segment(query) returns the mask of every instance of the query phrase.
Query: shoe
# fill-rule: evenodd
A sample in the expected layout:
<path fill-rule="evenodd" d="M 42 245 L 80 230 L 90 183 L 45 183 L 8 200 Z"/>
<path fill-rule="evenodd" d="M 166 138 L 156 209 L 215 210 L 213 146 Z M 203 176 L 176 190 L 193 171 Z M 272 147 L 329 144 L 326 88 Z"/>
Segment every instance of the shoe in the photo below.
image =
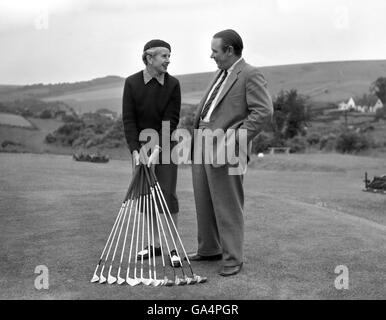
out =
<path fill-rule="evenodd" d="M 138 253 L 137 258 L 139 260 L 141 260 L 143 256 L 144 261 L 145 260 L 149 258 L 149 247 L 146 247 L 146 248 Z M 155 247 L 154 250 L 155 256 L 160 256 L 161 254 L 161 248 L 159 247 Z M 154 247 L 150 246 L 150 254 L 152 258 L 153 256 L 153 248 Z"/>
<path fill-rule="evenodd" d="M 230 276 L 235 275 L 241 271 L 243 263 L 239 264 L 241 265 L 231 266 L 223 266 L 221 270 L 219 271 L 219 275 L 226 277 L 226 276 Z"/>
<path fill-rule="evenodd" d="M 188 257 L 190 261 L 210 261 L 221 260 L 222 258 L 222 254 L 213 255 L 207 256 L 203 256 L 196 253 L 192 253 L 194 254 L 188 254 Z M 184 260 L 187 260 L 185 256 Z"/>
<path fill-rule="evenodd" d="M 170 253 L 170 265 L 173 267 L 181 267 L 182 263 L 181 265 L 181 260 L 179 256 L 178 255 L 176 250 L 171 250 Z"/>

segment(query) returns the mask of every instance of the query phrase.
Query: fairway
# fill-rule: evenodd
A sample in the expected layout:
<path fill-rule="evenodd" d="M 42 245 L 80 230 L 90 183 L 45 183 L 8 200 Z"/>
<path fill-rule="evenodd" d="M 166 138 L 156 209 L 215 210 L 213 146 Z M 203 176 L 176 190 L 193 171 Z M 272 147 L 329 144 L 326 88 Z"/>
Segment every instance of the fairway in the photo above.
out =
<path fill-rule="evenodd" d="M 386 173 L 385 159 L 330 154 L 313 155 L 267 156 L 260 160 L 254 160 L 245 178 L 245 257 L 243 270 L 237 276 L 226 278 L 216 275 L 221 262 L 193 262 L 193 268 L 197 273 L 208 277 L 208 283 L 190 286 L 161 287 L 102 285 L 89 283 L 93 272 L 122 201 L 131 176 L 131 161 L 112 160 L 106 164 L 74 162 L 70 156 L 25 154 L 0 154 L 0 299 L 280 299 L 386 299 L 386 195 L 362 192 L 364 170 L 372 175 Z M 190 167 L 179 169 L 177 190 L 180 202 L 179 230 L 187 251 L 196 250 L 196 220 Z M 49 290 L 39 290 L 34 288 L 35 268 L 40 264 L 49 268 Z M 334 271 L 338 265 L 348 266 L 349 274 L 349 289 L 337 290 L 334 285 L 337 275 Z"/>

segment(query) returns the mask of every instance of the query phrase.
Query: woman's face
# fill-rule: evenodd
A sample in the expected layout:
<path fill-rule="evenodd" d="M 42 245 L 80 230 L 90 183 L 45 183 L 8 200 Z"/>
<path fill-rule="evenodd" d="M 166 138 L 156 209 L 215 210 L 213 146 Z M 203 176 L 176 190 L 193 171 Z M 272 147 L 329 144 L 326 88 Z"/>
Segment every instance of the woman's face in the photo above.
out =
<path fill-rule="evenodd" d="M 167 68 L 170 62 L 170 53 L 169 49 L 161 47 L 156 49 L 156 53 L 152 56 L 150 57 L 149 62 L 154 69 L 157 73 L 163 73 L 167 72 Z"/>

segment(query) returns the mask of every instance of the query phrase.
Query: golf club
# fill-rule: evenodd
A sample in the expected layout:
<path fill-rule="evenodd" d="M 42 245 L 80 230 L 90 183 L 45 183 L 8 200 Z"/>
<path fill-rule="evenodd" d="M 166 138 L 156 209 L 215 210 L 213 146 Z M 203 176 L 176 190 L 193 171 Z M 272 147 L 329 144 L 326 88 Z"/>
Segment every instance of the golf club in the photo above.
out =
<path fill-rule="evenodd" d="M 142 283 L 147 286 L 180 286 L 206 282 L 207 278 L 195 274 L 176 226 L 161 187 L 157 179 L 155 172 L 149 165 L 142 164 L 135 166 L 134 173 L 125 197 L 103 249 L 99 260 L 94 272 L 91 282 L 95 282 L 112 284 L 117 283 L 121 285 L 125 283 L 133 287 Z M 157 280 L 157 271 L 155 239 L 155 231 L 157 231 L 159 242 L 159 248 L 162 262 L 163 278 Z M 121 273 L 125 254 L 125 250 L 128 245 L 129 251 L 127 260 L 126 279 L 121 277 Z M 164 252 L 166 248 L 173 274 L 172 279 L 168 278 Z M 118 250 L 121 250 L 116 276 L 111 275 Z M 184 254 L 191 276 L 185 274 L 185 265 L 182 261 L 180 251 Z M 107 278 L 103 275 L 104 269 L 109 265 Z M 176 268 L 181 270 L 182 276 L 177 275 Z M 148 261 L 147 267 L 144 262 L 145 256 Z M 136 255 L 132 262 L 132 254 Z M 148 273 L 148 277 L 143 276 Z"/>

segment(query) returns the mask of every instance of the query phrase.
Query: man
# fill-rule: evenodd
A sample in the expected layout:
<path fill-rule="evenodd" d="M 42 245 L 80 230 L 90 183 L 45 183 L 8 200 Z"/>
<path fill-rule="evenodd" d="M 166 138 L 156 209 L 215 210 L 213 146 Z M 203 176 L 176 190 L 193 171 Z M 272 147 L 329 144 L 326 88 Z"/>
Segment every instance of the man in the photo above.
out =
<path fill-rule="evenodd" d="M 225 130 L 232 128 L 240 132 L 244 130 L 250 150 L 252 140 L 261 130 L 264 124 L 271 119 L 273 111 L 272 101 L 267 89 L 267 82 L 257 68 L 246 63 L 242 57 L 243 43 L 238 33 L 233 30 L 224 30 L 214 35 L 211 43 L 212 55 L 219 69 L 199 105 L 194 120 L 194 129 Z M 236 175 L 229 174 L 229 170 L 232 166 L 228 163 L 222 164 L 215 163 L 216 157 L 212 157 L 213 163 L 207 164 L 194 161 L 192 167 L 193 183 L 198 225 L 198 252 L 189 256 L 191 261 L 214 260 L 222 259 L 223 265 L 218 274 L 224 276 L 230 276 L 236 274 L 241 270 L 243 263 L 244 222 L 243 217 L 244 194 L 243 189 L 243 173 Z M 204 153 L 209 151 L 204 146 L 200 161 L 205 161 Z M 197 139 L 195 134 L 194 148 L 197 149 Z M 225 147 L 218 144 L 221 149 Z"/>
<path fill-rule="evenodd" d="M 142 59 L 145 65 L 145 69 L 130 76 L 126 79 L 124 87 L 122 110 L 122 117 L 125 135 L 133 160 L 134 166 L 139 165 L 140 161 L 149 165 L 155 165 L 154 170 L 164 195 L 174 223 L 177 227 L 177 214 L 179 210 L 179 206 L 176 193 L 177 173 L 177 165 L 170 163 L 164 163 L 156 164 L 161 157 L 158 156 L 160 148 L 155 148 L 148 160 L 144 154 L 140 152 L 141 144 L 139 137 L 141 131 L 148 129 L 152 129 L 158 132 L 159 141 L 162 141 L 162 135 L 166 135 L 175 130 L 178 126 L 181 103 L 181 98 L 180 85 L 178 80 L 167 73 L 167 69 L 170 62 L 170 58 L 171 46 L 166 42 L 159 39 L 155 39 L 146 43 L 143 50 Z M 161 255 L 161 248 L 155 245 L 154 251 L 152 245 L 139 253 L 139 257 L 148 258 L 149 254 Z M 179 259 L 176 250 L 172 250 L 170 254 L 173 265 L 180 266 Z M 162 132 L 162 121 L 168 121 L 170 125 L 170 131 L 166 132 Z M 155 242 L 159 242 L 159 236 L 156 228 L 155 231 Z M 171 150 L 162 150 L 163 154 Z M 166 138 L 170 140 L 170 136 Z"/>

